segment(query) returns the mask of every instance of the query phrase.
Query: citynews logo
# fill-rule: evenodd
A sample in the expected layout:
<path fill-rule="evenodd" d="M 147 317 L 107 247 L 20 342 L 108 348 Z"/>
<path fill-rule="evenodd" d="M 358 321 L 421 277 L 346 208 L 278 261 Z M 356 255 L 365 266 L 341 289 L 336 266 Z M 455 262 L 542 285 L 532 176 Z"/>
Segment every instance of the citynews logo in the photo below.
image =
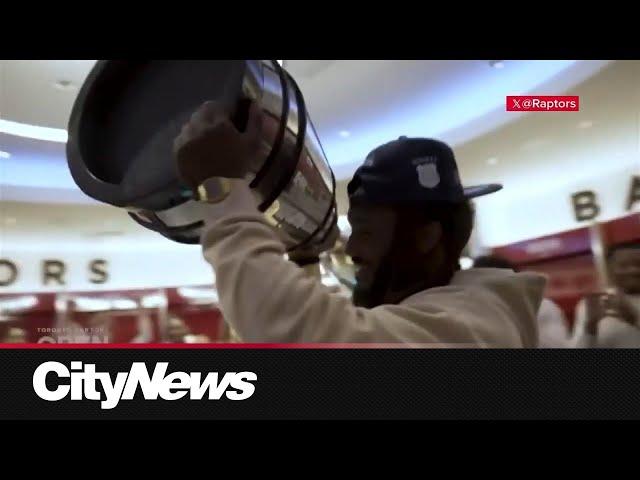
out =
<path fill-rule="evenodd" d="M 506 96 L 506 111 L 534 112 L 547 111 L 580 111 L 580 106 L 579 96 Z"/>
<path fill-rule="evenodd" d="M 114 380 L 109 372 L 96 372 L 96 364 L 84 364 L 80 362 L 71 362 L 70 369 L 60 362 L 45 362 L 36 369 L 33 375 L 33 389 L 41 399 L 52 402 L 63 400 L 70 394 L 72 400 L 85 400 L 100 401 L 102 411 L 116 408 L 121 400 L 132 400 L 140 387 L 145 400 L 156 400 L 160 398 L 167 401 L 179 400 L 189 394 L 189 400 L 202 400 L 206 393 L 209 400 L 220 400 L 223 395 L 234 401 L 246 400 L 254 394 L 255 387 L 251 382 L 257 381 L 257 375 L 252 372 L 227 372 L 220 378 L 219 372 L 210 372 L 203 380 L 201 372 L 171 372 L 167 376 L 168 362 L 157 363 L 151 377 L 144 362 L 133 363 L 129 371 L 117 373 Z M 47 386 L 47 378 L 50 374 L 55 375 L 56 379 Z M 97 384 L 101 387 L 102 392 L 97 390 Z"/>

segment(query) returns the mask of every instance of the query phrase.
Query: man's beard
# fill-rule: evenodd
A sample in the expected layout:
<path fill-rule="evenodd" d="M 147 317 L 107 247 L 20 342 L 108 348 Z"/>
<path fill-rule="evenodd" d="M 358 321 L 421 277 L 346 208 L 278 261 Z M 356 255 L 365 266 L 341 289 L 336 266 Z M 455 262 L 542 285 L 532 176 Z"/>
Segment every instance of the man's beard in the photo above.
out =
<path fill-rule="evenodd" d="M 417 258 L 410 262 L 402 262 L 392 251 L 381 263 L 374 275 L 370 286 L 364 287 L 356 283 L 353 291 L 352 300 L 355 306 L 367 308 L 372 308 L 387 303 L 395 304 L 420 291 L 434 287 L 448 284 L 450 277 L 441 273 L 436 275 L 426 269 L 417 268 Z"/>
<path fill-rule="evenodd" d="M 390 259 L 385 259 L 374 274 L 374 279 L 370 286 L 364 287 L 357 281 L 353 291 L 352 300 L 355 306 L 367 308 L 373 308 L 384 303 L 385 297 L 390 285 L 392 277 L 392 264 Z"/>

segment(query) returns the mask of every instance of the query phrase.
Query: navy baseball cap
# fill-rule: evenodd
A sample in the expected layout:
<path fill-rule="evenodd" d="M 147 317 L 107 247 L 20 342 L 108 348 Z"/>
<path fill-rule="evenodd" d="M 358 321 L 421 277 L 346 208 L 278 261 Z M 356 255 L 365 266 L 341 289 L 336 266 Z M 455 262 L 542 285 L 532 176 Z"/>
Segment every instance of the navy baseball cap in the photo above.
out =
<path fill-rule="evenodd" d="M 502 189 L 502 185 L 492 184 L 464 187 L 461 183 L 457 165 L 453 151 L 446 143 L 432 139 L 402 137 L 377 148 L 368 155 L 363 165 L 357 170 L 348 186 L 348 193 L 350 200 L 362 200 L 368 203 L 389 204 L 422 205 L 430 203 L 448 203 L 457 204 L 469 199 L 496 192 Z"/>

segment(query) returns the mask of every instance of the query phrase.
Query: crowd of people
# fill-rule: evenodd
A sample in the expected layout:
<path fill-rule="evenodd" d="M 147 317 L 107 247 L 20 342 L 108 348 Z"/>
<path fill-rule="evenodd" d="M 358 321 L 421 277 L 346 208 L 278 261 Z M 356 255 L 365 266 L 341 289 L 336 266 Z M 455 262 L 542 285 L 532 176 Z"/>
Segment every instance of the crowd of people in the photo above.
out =
<path fill-rule="evenodd" d="M 539 348 L 640 348 L 640 245 L 634 244 L 619 245 L 611 249 L 608 256 L 608 268 L 612 284 L 604 292 L 594 292 L 585 296 L 577 303 L 571 329 L 567 317 L 561 308 L 548 298 L 543 298 L 538 311 Z M 507 269 L 515 271 L 516 267 L 506 259 L 495 256 L 487 256 L 476 259 L 473 267 Z"/>

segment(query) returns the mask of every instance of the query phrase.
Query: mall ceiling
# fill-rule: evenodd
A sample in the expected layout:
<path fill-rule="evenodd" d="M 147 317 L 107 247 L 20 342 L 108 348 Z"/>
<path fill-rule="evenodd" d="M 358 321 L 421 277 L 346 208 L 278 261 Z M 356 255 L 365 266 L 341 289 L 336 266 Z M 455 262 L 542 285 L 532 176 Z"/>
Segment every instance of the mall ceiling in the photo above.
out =
<path fill-rule="evenodd" d="M 565 93 L 611 64 L 606 61 L 500 61 L 478 60 L 463 61 L 347 60 L 286 60 L 286 66 L 299 83 L 307 101 L 316 128 L 338 179 L 346 179 L 371 148 L 402 135 L 439 137 L 456 146 L 480 137 L 518 119 L 521 115 L 504 112 L 505 95 L 531 92 L 555 94 Z M 64 150 L 65 128 L 78 89 L 94 64 L 95 60 L 0 60 L 0 181 L 2 199 L 19 202 L 91 203 L 76 187 L 67 170 Z M 498 164 L 495 169 L 502 169 L 506 165 Z"/>

